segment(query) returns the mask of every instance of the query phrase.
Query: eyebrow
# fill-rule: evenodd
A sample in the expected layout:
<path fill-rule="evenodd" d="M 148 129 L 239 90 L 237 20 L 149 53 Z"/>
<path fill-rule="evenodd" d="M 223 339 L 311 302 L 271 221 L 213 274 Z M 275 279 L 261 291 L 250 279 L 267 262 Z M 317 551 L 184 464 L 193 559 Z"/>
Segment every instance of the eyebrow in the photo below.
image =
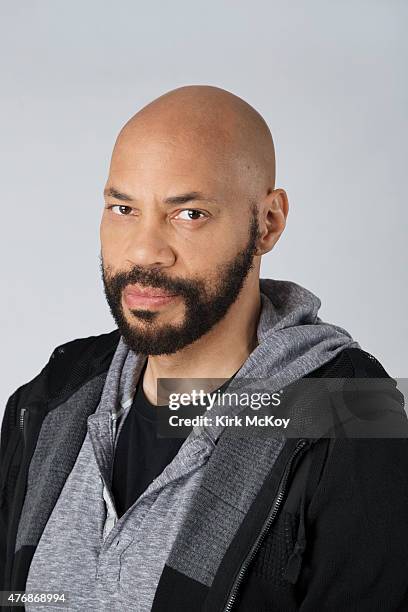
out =
<path fill-rule="evenodd" d="M 122 201 L 126 201 L 128 202 L 133 201 L 132 197 L 112 187 L 109 188 L 104 190 L 104 196 L 111 197 Z"/>
<path fill-rule="evenodd" d="M 198 191 L 192 191 L 169 197 L 164 199 L 164 204 L 174 205 L 183 204 L 192 201 L 203 201 L 216 202 L 216 200 L 207 196 L 203 193 Z M 136 201 L 131 196 L 118 190 L 113 187 L 104 190 L 104 195 L 108 197 L 112 197 L 121 201 L 130 202 Z"/>

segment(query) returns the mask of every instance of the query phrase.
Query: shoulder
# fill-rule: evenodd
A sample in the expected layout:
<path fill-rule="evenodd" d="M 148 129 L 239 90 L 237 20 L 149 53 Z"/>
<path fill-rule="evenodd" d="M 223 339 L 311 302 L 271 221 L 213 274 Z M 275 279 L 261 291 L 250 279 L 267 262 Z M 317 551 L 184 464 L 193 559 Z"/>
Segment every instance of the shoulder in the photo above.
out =
<path fill-rule="evenodd" d="M 309 374 L 308 377 L 343 377 L 350 378 L 354 377 L 359 378 L 371 377 L 376 378 L 389 378 L 390 376 L 378 359 L 370 353 L 360 348 L 346 348 L 338 353 L 336 356 Z"/>
<path fill-rule="evenodd" d="M 58 362 L 67 366 L 72 365 L 79 360 L 83 361 L 88 360 L 93 367 L 106 356 L 113 355 L 120 338 L 119 329 L 107 333 L 74 339 L 55 347 L 51 354 L 49 362 L 52 365 Z"/>
<path fill-rule="evenodd" d="M 20 405 L 27 405 L 38 402 L 46 402 L 67 390 L 74 390 L 99 373 L 107 371 L 120 338 L 120 331 L 116 329 L 110 332 L 82 338 L 77 338 L 66 342 L 55 347 L 50 356 L 48 361 L 36 376 L 16 389 L 8 399 L 3 418 L 3 430 L 15 422 L 15 415 Z"/>
<path fill-rule="evenodd" d="M 67 385 L 71 387 L 78 386 L 90 378 L 108 369 L 120 338 L 119 329 L 110 332 L 71 340 L 57 346 L 52 352 L 46 367 L 47 387 L 48 393 L 51 397 Z"/>
<path fill-rule="evenodd" d="M 90 374 L 99 371 L 105 367 L 108 367 L 120 338 L 119 330 L 116 329 L 110 332 L 71 340 L 57 346 L 53 350 L 47 363 L 43 369 L 46 373 L 50 382 L 56 384 L 60 383 L 68 377 Z"/>
<path fill-rule="evenodd" d="M 344 434 L 351 438 L 403 438 L 408 437 L 408 421 L 405 409 L 405 398 L 400 389 L 397 380 L 390 376 L 378 359 L 366 351 L 359 348 L 347 348 L 340 352 L 337 356 L 309 374 L 305 378 L 337 379 L 330 397 L 336 405 L 336 416 L 344 426 Z"/>

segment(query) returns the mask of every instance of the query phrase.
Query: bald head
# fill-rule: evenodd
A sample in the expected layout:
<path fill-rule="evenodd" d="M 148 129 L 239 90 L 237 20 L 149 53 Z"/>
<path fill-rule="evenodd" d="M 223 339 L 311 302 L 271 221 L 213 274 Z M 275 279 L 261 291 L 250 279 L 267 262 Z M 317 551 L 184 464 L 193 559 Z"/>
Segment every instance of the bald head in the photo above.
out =
<path fill-rule="evenodd" d="M 124 126 L 120 132 L 116 142 L 112 158 L 112 164 L 124 162 L 122 157 L 132 155 L 131 150 L 157 143 L 167 143 L 173 146 L 173 154 L 185 155 L 192 159 L 212 161 L 214 171 L 220 173 L 220 179 L 236 185 L 238 180 L 243 189 L 248 191 L 252 198 L 256 197 L 259 193 L 274 189 L 275 179 L 275 157 L 273 140 L 267 124 L 258 112 L 241 98 L 223 89 L 211 86 L 197 85 L 177 88 L 159 97 L 137 112 Z M 157 155 L 163 158 L 163 150 L 157 149 Z"/>

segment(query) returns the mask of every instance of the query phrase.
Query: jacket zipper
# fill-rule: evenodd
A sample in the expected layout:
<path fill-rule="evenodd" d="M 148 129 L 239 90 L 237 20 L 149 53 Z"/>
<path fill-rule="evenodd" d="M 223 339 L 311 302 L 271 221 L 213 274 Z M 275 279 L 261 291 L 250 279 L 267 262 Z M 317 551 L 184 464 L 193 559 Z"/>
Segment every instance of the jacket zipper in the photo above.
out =
<path fill-rule="evenodd" d="M 307 440 L 300 440 L 297 444 L 287 464 L 279 486 L 277 494 L 272 504 L 271 509 L 252 548 L 243 562 L 236 578 L 231 588 L 226 605 L 222 612 L 230 612 L 237 597 L 240 585 L 248 568 L 259 549 L 267 533 L 274 521 L 284 498 L 291 469 L 295 458 L 307 444 Z"/>
<path fill-rule="evenodd" d="M 24 427 L 25 417 L 27 409 L 25 408 L 21 408 L 20 410 L 20 414 L 19 425 L 23 438 L 23 439 L 25 443 Z"/>
<path fill-rule="evenodd" d="M 11 464 L 16 452 L 18 446 L 20 430 L 14 430 L 9 441 L 2 463 L 0 467 L 0 508 L 3 504 L 4 498 L 4 493 L 6 488 Z"/>

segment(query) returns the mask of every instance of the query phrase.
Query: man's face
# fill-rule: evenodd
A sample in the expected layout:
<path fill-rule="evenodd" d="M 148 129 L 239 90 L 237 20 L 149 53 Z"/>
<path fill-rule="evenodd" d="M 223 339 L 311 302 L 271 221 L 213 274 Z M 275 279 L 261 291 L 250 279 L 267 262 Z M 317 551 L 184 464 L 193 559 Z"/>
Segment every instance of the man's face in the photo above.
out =
<path fill-rule="evenodd" d="M 148 355 L 171 354 L 190 344 L 212 329 L 226 314 L 238 297 L 252 267 L 259 233 L 256 208 L 240 190 L 239 179 L 219 154 L 212 154 L 198 143 L 180 143 L 171 139 L 137 138 L 133 136 L 116 146 L 105 191 L 105 205 L 101 225 L 101 270 L 105 293 L 113 317 L 125 341 L 134 352 Z M 171 295 L 166 299 L 139 297 L 135 294 L 147 291 Z"/>

